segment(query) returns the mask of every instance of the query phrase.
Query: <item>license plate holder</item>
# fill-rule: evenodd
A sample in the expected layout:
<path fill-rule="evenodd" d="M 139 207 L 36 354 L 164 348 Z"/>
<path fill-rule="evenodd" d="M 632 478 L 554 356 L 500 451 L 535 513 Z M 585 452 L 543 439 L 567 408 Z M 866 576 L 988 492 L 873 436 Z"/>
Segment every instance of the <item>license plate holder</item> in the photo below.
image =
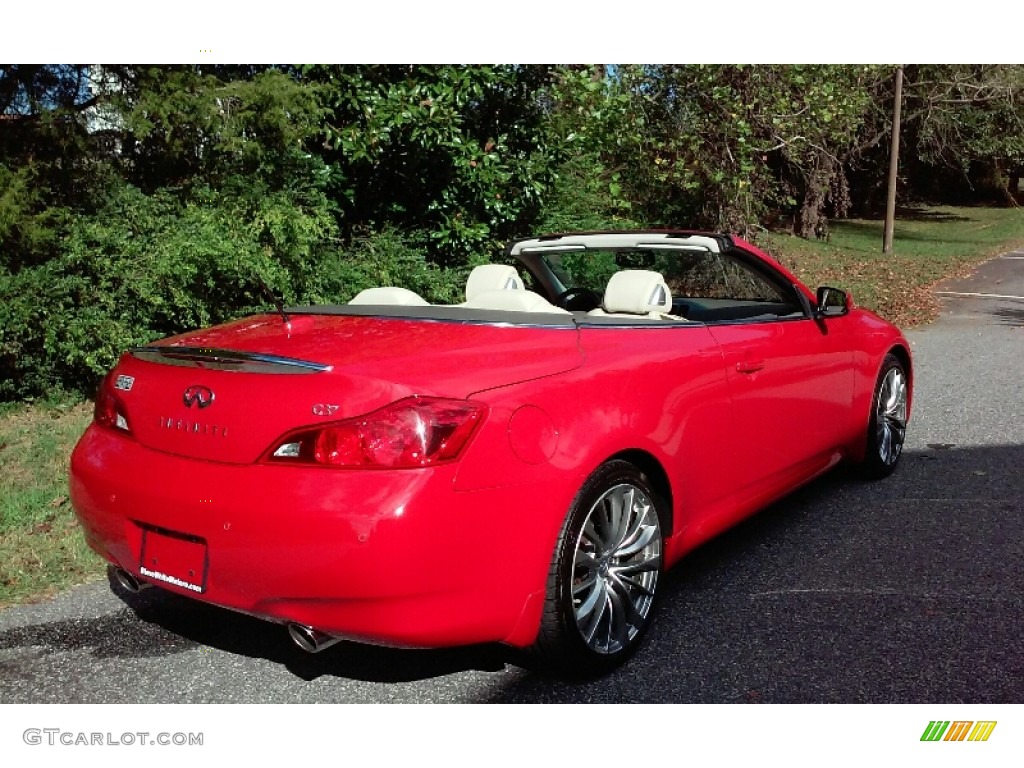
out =
<path fill-rule="evenodd" d="M 208 567 L 207 543 L 201 538 L 168 530 L 143 527 L 139 571 L 143 577 L 176 586 L 190 592 L 201 594 L 205 592 Z"/>

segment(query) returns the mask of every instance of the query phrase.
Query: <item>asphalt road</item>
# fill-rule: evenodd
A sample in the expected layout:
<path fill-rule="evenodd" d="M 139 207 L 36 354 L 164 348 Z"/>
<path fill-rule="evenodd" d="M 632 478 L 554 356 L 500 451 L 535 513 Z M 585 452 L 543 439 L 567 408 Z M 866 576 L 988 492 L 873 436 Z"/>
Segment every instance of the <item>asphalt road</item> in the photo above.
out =
<path fill-rule="evenodd" d="M 942 286 L 944 310 L 937 324 L 909 334 L 916 355 L 917 391 L 903 464 L 895 476 L 878 483 L 863 483 L 838 470 L 695 552 L 666 577 L 661 610 L 643 649 L 629 665 L 603 679 L 579 684 L 553 680 L 515 666 L 515 656 L 499 646 L 433 651 L 392 650 L 342 643 L 314 657 L 295 649 L 282 628 L 150 589 L 136 596 L 115 591 L 106 582 L 73 589 L 48 602 L 0 611 L 0 702 L 1022 702 L 1024 693 L 1024 298 L 1024 285 L 1024 251 L 987 264 L 973 278 Z"/>

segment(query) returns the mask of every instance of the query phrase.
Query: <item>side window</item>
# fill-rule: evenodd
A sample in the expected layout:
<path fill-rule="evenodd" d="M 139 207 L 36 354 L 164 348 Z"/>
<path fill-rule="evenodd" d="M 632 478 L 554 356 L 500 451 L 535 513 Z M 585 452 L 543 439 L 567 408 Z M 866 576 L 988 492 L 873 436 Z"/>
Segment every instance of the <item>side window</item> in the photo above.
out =
<path fill-rule="evenodd" d="M 717 256 L 721 263 L 727 298 L 733 298 L 751 301 L 786 301 L 786 297 L 781 294 L 774 286 L 758 274 L 736 261 Z"/>
<path fill-rule="evenodd" d="M 802 309 L 789 289 L 779 285 L 755 269 L 728 254 L 694 252 L 671 255 L 659 265 L 675 301 L 676 311 L 689 319 L 707 321 L 733 321 L 747 319 L 770 319 L 802 313 Z"/>
<path fill-rule="evenodd" d="M 661 269 L 674 296 L 697 298 L 779 302 L 788 300 L 776 287 L 761 275 L 734 259 L 722 254 L 706 253 L 688 253 L 665 261 Z"/>
<path fill-rule="evenodd" d="M 726 297 L 724 274 L 714 255 L 709 253 L 698 253 L 682 252 L 658 260 L 662 262 L 659 266 L 669 288 L 674 297 Z"/>

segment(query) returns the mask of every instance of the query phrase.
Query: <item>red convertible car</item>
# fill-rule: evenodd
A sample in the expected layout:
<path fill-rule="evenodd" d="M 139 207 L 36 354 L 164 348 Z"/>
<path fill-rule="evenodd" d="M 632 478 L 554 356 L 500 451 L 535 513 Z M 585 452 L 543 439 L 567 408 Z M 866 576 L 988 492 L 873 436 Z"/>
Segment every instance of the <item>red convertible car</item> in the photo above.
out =
<path fill-rule="evenodd" d="M 909 345 L 898 330 L 829 286 L 812 292 L 769 256 L 733 236 L 679 231 L 556 234 L 510 244 L 506 263 L 477 266 L 468 279 L 464 303 L 434 306 L 398 286 L 368 289 L 344 305 L 294 307 L 131 348 L 105 379 L 96 398 L 95 417 L 71 457 L 71 497 L 89 544 L 110 562 L 120 583 L 132 591 L 151 585 L 286 625 L 298 646 L 314 652 L 345 638 L 394 646 L 429 647 L 495 642 L 534 650 L 540 660 L 571 672 L 600 672 L 629 657 L 651 622 L 662 571 L 701 543 L 846 459 L 876 478 L 892 473 L 900 457 L 910 408 L 912 369 Z"/>

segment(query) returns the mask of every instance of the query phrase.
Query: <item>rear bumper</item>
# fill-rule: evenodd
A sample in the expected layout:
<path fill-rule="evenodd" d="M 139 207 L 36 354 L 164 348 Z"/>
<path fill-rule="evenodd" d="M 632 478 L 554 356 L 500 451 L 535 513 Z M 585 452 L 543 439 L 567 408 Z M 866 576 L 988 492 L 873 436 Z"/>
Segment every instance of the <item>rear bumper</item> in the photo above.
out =
<path fill-rule="evenodd" d="M 356 471 L 252 465 L 227 465 L 179 457 L 145 448 L 129 439 L 91 425 L 71 455 L 70 498 L 92 549 L 140 579 L 177 593 L 281 623 L 298 622 L 331 634 L 382 644 L 428 647 L 498 641 L 523 646 L 534 640 L 547 571 L 565 506 L 556 488 L 534 484 L 463 492 L 453 490 L 454 465 L 406 471 Z M 142 532 L 164 531 L 184 535 L 205 546 L 206 564 L 203 593 L 142 575 Z M 537 499 L 551 499 L 548 510 Z"/>

